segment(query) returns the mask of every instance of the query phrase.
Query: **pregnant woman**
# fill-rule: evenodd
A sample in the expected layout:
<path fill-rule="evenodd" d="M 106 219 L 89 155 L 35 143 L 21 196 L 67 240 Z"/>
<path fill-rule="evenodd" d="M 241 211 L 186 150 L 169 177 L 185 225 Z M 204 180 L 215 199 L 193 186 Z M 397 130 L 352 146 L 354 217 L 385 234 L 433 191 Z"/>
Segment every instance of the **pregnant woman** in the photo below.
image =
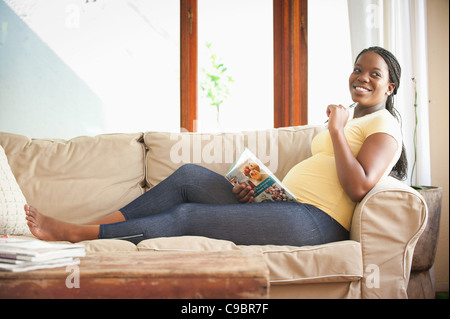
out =
<path fill-rule="evenodd" d="M 362 51 L 357 58 L 349 78 L 349 90 L 355 104 L 354 115 L 349 121 L 349 112 L 344 106 L 332 104 L 327 107 L 328 129 L 318 134 L 312 142 L 312 156 L 294 166 L 283 180 L 283 184 L 295 194 L 297 202 L 254 203 L 252 190 L 241 185 L 232 186 L 224 177 L 203 167 L 190 164 L 182 166 L 166 179 L 118 211 L 104 218 L 86 225 L 75 225 L 47 217 L 35 208 L 26 204 L 25 209 L 29 228 L 35 236 L 44 240 L 67 240 L 73 242 L 102 238 L 124 239 L 136 243 L 148 238 L 190 235 L 229 240 L 237 244 L 250 245 L 262 245 L 267 244 L 300 246 L 320 244 L 348 239 L 354 207 L 380 179 L 388 175 L 403 179 L 406 173 L 406 164 L 401 131 L 393 99 L 400 85 L 400 65 L 391 53 L 381 47 L 372 47 Z M 323 79 L 328 79 L 325 69 Z M 326 82 L 324 88 L 334 83 Z"/>

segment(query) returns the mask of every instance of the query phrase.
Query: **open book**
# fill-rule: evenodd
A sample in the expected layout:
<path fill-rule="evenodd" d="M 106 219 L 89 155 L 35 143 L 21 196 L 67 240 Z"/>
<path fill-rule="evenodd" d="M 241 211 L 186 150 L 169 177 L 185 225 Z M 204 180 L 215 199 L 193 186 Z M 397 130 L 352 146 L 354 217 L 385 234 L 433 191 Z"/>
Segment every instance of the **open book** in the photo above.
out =
<path fill-rule="evenodd" d="M 76 264 L 79 263 L 79 257 L 85 257 L 85 246 L 81 244 L 69 244 L 53 243 L 37 240 L 27 240 L 12 238 L 0 238 L 0 270 L 13 271 L 26 271 L 34 269 L 51 268 Z"/>
<path fill-rule="evenodd" d="M 243 152 L 232 166 L 225 176 L 233 185 L 244 184 L 252 187 L 255 193 L 254 196 L 255 202 L 287 201 L 288 202 L 296 201 L 296 196 L 285 187 L 283 185 L 280 181 L 248 148 L 245 148 Z"/>

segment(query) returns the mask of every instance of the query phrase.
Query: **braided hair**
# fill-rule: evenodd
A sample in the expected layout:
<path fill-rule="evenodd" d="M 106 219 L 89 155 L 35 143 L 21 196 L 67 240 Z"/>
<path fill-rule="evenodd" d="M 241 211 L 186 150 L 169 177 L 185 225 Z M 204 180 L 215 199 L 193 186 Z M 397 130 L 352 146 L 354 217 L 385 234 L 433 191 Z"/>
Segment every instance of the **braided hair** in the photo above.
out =
<path fill-rule="evenodd" d="M 383 58 L 386 63 L 388 67 L 389 73 L 389 81 L 395 85 L 394 91 L 388 96 L 385 107 L 397 120 L 401 125 L 401 117 L 398 111 L 394 105 L 394 97 L 397 93 L 398 89 L 400 85 L 401 71 L 401 67 L 397 59 L 392 53 L 385 49 L 380 47 L 374 46 L 375 47 L 370 47 L 360 52 L 356 59 L 356 62 L 362 54 L 369 51 L 376 53 Z M 405 147 L 403 142 L 402 144 L 402 151 L 399 159 L 391 171 L 390 175 L 400 180 L 405 180 L 407 175 L 407 169 L 408 167 Z"/>

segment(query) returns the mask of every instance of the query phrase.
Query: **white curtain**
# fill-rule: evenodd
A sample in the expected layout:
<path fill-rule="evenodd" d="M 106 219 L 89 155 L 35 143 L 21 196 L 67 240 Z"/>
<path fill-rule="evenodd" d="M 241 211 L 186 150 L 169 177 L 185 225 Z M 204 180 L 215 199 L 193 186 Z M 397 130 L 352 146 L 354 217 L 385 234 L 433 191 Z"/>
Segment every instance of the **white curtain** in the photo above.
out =
<path fill-rule="evenodd" d="M 372 46 L 380 46 L 392 52 L 400 62 L 402 69 L 400 87 L 395 102 L 396 106 L 402 117 L 404 143 L 407 151 L 408 165 L 408 176 L 407 183 L 413 185 L 431 185 L 428 101 L 428 85 L 426 23 L 426 0 L 348 0 L 348 5 L 353 61 L 362 49 Z M 416 165 L 412 182 L 410 178 L 414 162 L 414 144 L 415 112 L 414 108 L 415 94 L 415 85 L 417 89 L 417 109 L 418 121 L 416 147 L 417 154 Z"/>

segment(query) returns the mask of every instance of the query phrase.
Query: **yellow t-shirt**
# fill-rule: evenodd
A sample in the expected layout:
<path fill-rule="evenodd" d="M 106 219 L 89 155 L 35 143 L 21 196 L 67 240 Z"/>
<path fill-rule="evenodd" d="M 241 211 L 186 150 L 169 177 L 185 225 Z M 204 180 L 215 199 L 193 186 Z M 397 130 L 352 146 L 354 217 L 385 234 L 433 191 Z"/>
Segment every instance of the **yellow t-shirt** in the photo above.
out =
<path fill-rule="evenodd" d="M 325 130 L 317 135 L 313 140 L 311 146 L 312 156 L 305 160 L 299 163 L 290 170 L 283 180 L 283 184 L 297 196 L 297 201 L 313 205 L 327 213 L 349 231 L 350 230 L 351 220 L 356 203 L 351 200 L 342 187 L 339 181 L 336 168 L 333 147 L 329 131 Z M 397 152 L 383 176 L 384 177 L 389 174 L 401 155 L 402 147 L 402 137 L 400 125 L 396 119 L 385 109 L 357 118 L 349 120 L 344 130 L 346 138 L 354 156 L 357 156 L 366 138 L 372 134 L 381 132 L 386 133 L 394 137 L 398 144 Z"/>

